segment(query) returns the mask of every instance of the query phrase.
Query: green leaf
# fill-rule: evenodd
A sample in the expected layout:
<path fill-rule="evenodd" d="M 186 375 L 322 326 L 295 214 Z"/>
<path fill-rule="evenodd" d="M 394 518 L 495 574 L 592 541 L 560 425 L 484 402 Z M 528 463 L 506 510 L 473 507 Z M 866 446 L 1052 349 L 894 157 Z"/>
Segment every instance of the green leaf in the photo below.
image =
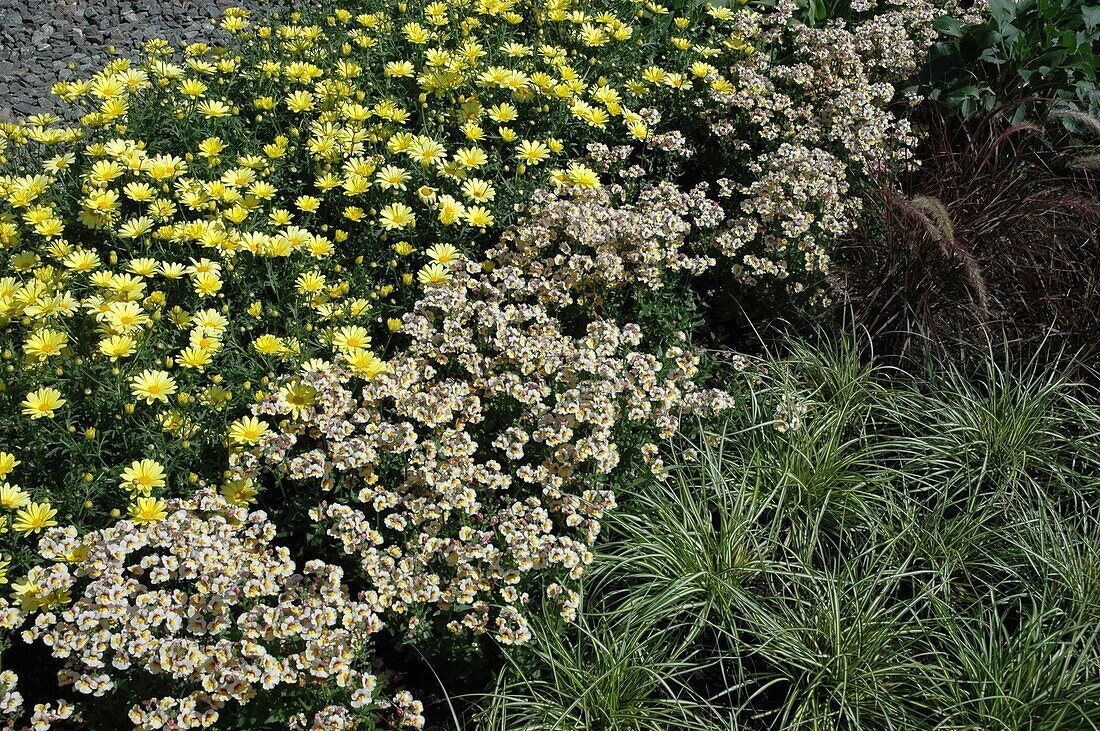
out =
<path fill-rule="evenodd" d="M 981 91 L 979 87 L 974 85 L 968 85 L 951 91 L 947 98 L 954 100 L 974 99 L 978 97 Z"/>
<path fill-rule="evenodd" d="M 1001 55 L 999 49 L 990 47 L 983 50 L 979 57 L 980 61 L 996 65 L 1004 64 L 1005 60 Z"/>
<path fill-rule="evenodd" d="M 824 10 L 823 3 L 819 0 L 807 0 L 806 4 L 808 24 L 812 26 L 816 26 L 817 21 L 824 17 Z"/>
<path fill-rule="evenodd" d="M 1016 16 L 1017 6 L 1014 0 L 990 0 L 989 4 L 991 17 L 998 29 L 1011 22 Z"/>
<path fill-rule="evenodd" d="M 1082 6 L 1081 12 L 1087 31 L 1092 32 L 1100 22 L 1100 4 L 1096 5 Z"/>
<path fill-rule="evenodd" d="M 936 19 L 933 23 L 934 28 L 943 34 L 952 37 L 958 38 L 962 36 L 962 31 L 963 23 L 956 18 L 949 16 L 943 16 Z"/>
<path fill-rule="evenodd" d="M 1066 54 L 1065 49 L 1054 49 L 1035 58 L 1030 64 L 1033 65 L 1045 66 L 1049 68 L 1061 66 L 1064 61 Z"/>

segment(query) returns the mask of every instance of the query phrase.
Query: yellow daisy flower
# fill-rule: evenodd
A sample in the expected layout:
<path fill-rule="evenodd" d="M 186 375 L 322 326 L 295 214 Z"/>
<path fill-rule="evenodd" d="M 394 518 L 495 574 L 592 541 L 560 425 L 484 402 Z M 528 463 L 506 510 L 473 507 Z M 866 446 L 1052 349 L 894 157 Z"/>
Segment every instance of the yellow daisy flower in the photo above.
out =
<path fill-rule="evenodd" d="M 191 346 L 180 351 L 175 361 L 182 367 L 201 370 L 212 362 L 212 353 L 207 349 Z"/>
<path fill-rule="evenodd" d="M 101 261 L 95 252 L 79 249 L 68 254 L 63 262 L 64 266 L 75 271 L 82 272 L 93 271 L 101 265 Z"/>
<path fill-rule="evenodd" d="M 131 491 L 140 492 L 145 495 L 149 495 L 152 489 L 165 486 L 165 472 L 162 466 L 154 460 L 148 459 L 134 460 L 130 466 L 124 469 L 121 474 L 121 481 L 120 486 Z"/>
<path fill-rule="evenodd" d="M 219 333 L 224 332 L 228 326 L 228 320 L 224 315 L 213 309 L 207 309 L 195 313 L 194 318 L 194 323 L 195 327 L 201 327 Z"/>
<path fill-rule="evenodd" d="M 135 302 L 117 302 L 111 304 L 105 318 L 113 330 L 120 334 L 126 334 L 148 323 L 150 318 L 145 312 L 141 305 Z"/>
<path fill-rule="evenodd" d="M 131 355 L 136 351 L 136 344 L 133 338 L 127 335 L 116 335 L 102 339 L 98 345 L 100 352 L 114 360 Z"/>
<path fill-rule="evenodd" d="M 461 253 L 453 245 L 440 243 L 433 246 L 426 251 L 427 256 L 435 262 L 445 265 L 447 265 L 461 258 Z"/>
<path fill-rule="evenodd" d="M 276 336 L 269 334 L 265 334 L 256 338 L 253 342 L 254 349 L 259 353 L 267 355 L 279 353 L 283 347 L 282 341 Z"/>
<path fill-rule="evenodd" d="M 234 421 L 229 428 L 229 439 L 236 444 L 256 445 L 268 432 L 269 428 L 266 422 L 255 417 L 249 416 Z"/>
<path fill-rule="evenodd" d="M 20 404 L 23 408 L 23 413 L 27 415 L 32 419 L 47 418 L 53 418 L 57 409 L 67 402 L 61 398 L 61 392 L 51 387 L 42 387 L 27 396 Z"/>
<path fill-rule="evenodd" d="M 463 183 L 462 188 L 463 194 L 470 200 L 478 203 L 490 201 L 495 198 L 495 190 L 490 182 L 477 178 L 471 178 Z"/>
<path fill-rule="evenodd" d="M 520 142 L 517 149 L 516 156 L 521 162 L 530 165 L 536 165 L 550 156 L 550 150 L 546 145 L 538 141 L 533 141 L 525 140 Z"/>
<path fill-rule="evenodd" d="M 25 342 L 23 346 L 24 352 L 30 357 L 39 361 L 59 354 L 68 342 L 69 337 L 66 333 L 49 329 L 45 329 L 32 334 Z"/>
<path fill-rule="evenodd" d="M 208 118 L 214 118 L 230 116 L 233 112 L 232 108 L 227 104 L 219 100 L 209 100 L 203 102 L 197 107 L 197 111 L 204 116 Z"/>
<path fill-rule="evenodd" d="M 29 495 L 16 485 L 12 485 L 4 483 L 0 485 L 0 507 L 8 509 L 17 509 L 29 503 L 30 499 Z"/>
<path fill-rule="evenodd" d="M 290 410 L 293 417 L 297 419 L 303 411 L 316 403 L 316 391 L 313 387 L 303 383 L 294 383 L 286 386 L 280 390 L 280 394 Z"/>
<path fill-rule="evenodd" d="M 6 452 L 0 451 L 0 478 L 6 477 L 17 465 L 21 464 L 21 461 L 16 459 L 14 455 Z"/>
<path fill-rule="evenodd" d="M 495 219 L 490 210 L 481 206 L 472 206 L 467 209 L 464 215 L 464 219 L 469 225 L 483 229 L 494 224 Z"/>
<path fill-rule="evenodd" d="M 201 296 L 211 296 L 217 293 L 222 287 L 222 282 L 217 273 L 210 271 L 205 272 L 201 272 L 194 274 L 192 282 L 194 291 Z"/>
<path fill-rule="evenodd" d="M 382 227 L 387 230 L 399 230 L 409 226 L 415 226 L 415 216 L 410 207 L 400 203 L 393 203 L 386 207 L 381 211 L 379 222 Z"/>
<path fill-rule="evenodd" d="M 348 366 L 357 373 L 369 380 L 388 370 L 387 364 L 373 353 L 367 350 L 361 349 L 347 351 L 345 355 Z"/>
<path fill-rule="evenodd" d="M 439 210 L 439 221 L 445 225 L 449 225 L 455 223 L 465 212 L 465 206 L 450 195 L 444 195 L 439 198 L 438 206 Z"/>
<path fill-rule="evenodd" d="M 222 341 L 217 331 L 203 326 L 198 326 L 191 331 L 189 335 L 189 346 L 207 351 L 213 354 L 222 348 Z"/>
<path fill-rule="evenodd" d="M 575 164 L 570 166 L 566 172 L 570 183 L 585 188 L 594 188 L 600 186 L 600 180 L 597 173 L 584 165 Z"/>
<path fill-rule="evenodd" d="M 13 529 L 22 533 L 37 533 L 44 528 L 56 526 L 57 522 L 51 519 L 57 514 L 57 510 L 51 507 L 47 501 L 40 503 L 32 503 L 18 511 L 12 525 Z"/>
<path fill-rule="evenodd" d="M 365 328 L 358 326 L 345 326 L 336 331 L 333 335 L 332 341 L 333 347 L 340 349 L 354 349 L 365 348 L 370 344 L 371 340 Z"/>
<path fill-rule="evenodd" d="M 163 519 L 167 516 L 167 506 L 165 502 L 159 498 L 147 497 L 138 497 L 135 503 L 130 506 L 129 511 L 130 520 L 137 524 L 153 523 Z"/>
<path fill-rule="evenodd" d="M 486 163 L 488 158 L 484 150 L 477 148 L 461 148 L 454 153 L 454 159 L 463 167 L 467 169 L 475 169 Z"/>
<path fill-rule="evenodd" d="M 452 278 L 452 274 L 448 271 L 447 267 L 439 263 L 434 263 L 424 266 L 418 273 L 417 278 L 420 283 L 426 285 L 435 285 Z"/>
<path fill-rule="evenodd" d="M 132 393 L 139 399 L 144 399 L 148 405 L 155 401 L 168 402 L 168 397 L 177 391 L 176 381 L 166 371 L 148 369 L 130 379 Z"/>
<path fill-rule="evenodd" d="M 221 494 L 231 503 L 240 507 L 245 506 L 250 503 L 255 502 L 255 497 L 257 492 L 252 479 L 240 479 L 227 482 L 221 489 Z"/>
<path fill-rule="evenodd" d="M 406 170 L 397 166 L 389 165 L 378 171 L 375 176 L 378 181 L 381 188 L 388 190 L 392 189 L 401 190 L 405 190 L 405 183 L 410 177 Z"/>
<path fill-rule="evenodd" d="M 508 103 L 501 103 L 488 109 L 488 116 L 493 121 L 502 124 L 512 121 L 518 118 L 518 110 L 512 105 Z"/>
<path fill-rule="evenodd" d="M 422 137 L 416 139 L 407 151 L 408 155 L 425 167 L 443 160 L 446 154 L 446 150 L 443 144 L 428 137 Z"/>

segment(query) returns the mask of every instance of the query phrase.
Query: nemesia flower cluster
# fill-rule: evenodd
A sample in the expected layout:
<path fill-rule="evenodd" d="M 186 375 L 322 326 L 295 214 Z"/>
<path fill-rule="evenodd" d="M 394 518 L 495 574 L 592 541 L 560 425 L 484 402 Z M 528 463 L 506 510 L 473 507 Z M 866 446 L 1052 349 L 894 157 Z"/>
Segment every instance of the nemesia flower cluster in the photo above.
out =
<path fill-rule="evenodd" d="M 209 488 L 188 499 L 170 500 L 166 518 L 144 526 L 127 521 L 78 538 L 72 528 L 51 528 L 40 541 L 41 554 L 56 561 L 33 577 L 39 592 L 73 593 L 72 601 L 38 614 L 23 638 L 43 643 L 55 657 L 66 660 L 58 680 L 81 694 L 97 697 L 123 691 L 138 673 L 170 678 L 176 691 L 170 696 L 138 698 L 128 712 L 135 729 L 212 727 L 226 703 L 249 703 L 260 693 L 282 685 L 321 682 L 346 690 L 348 717 L 393 704 L 377 695 L 377 677 L 357 667 L 381 622 L 369 603 L 349 597 L 341 569 L 314 559 L 298 573 L 286 547 L 270 545 L 276 530 L 265 514 L 234 506 Z M 402 725 L 419 727 L 423 722 L 414 713 L 401 711 Z M 84 556 L 72 571 L 65 561 L 75 553 Z"/>
<path fill-rule="evenodd" d="M 753 175 L 749 181 L 719 180 L 720 190 L 740 210 L 727 221 L 730 229 L 720 240 L 721 250 L 734 261 L 734 272 L 742 282 L 755 283 L 766 277 L 791 278 L 788 287 L 801 292 L 807 279 L 799 271 L 825 274 L 830 270 L 829 243 L 852 228 L 862 203 L 850 187 L 871 170 L 899 169 L 910 163 L 917 140 L 908 122 L 886 108 L 896 94 L 894 85 L 913 72 L 920 57 L 938 37 L 932 22 L 946 13 L 972 19 L 977 10 L 963 11 L 957 6 L 907 0 L 897 3 L 855 2 L 858 18 L 849 28 L 842 19 L 833 19 L 823 28 L 810 28 L 798 20 L 799 10 L 794 0 L 780 0 L 771 14 L 719 12 L 730 17 L 732 35 L 786 50 L 785 54 L 747 54 L 720 73 L 715 69 L 704 76 L 711 82 L 704 111 L 711 133 L 743 153 L 745 166 Z M 743 136 L 738 121 L 747 118 L 767 142 L 762 147 Z"/>
<path fill-rule="evenodd" d="M 681 345 L 670 345 L 661 354 L 645 349 L 642 327 L 597 317 L 573 325 L 581 334 L 569 335 L 558 315 L 575 294 L 603 292 L 611 285 L 644 281 L 655 287 L 661 275 L 684 264 L 675 254 L 693 209 L 676 214 L 670 205 L 689 198 L 707 215 L 705 200 L 658 185 L 639 194 L 647 214 L 632 206 L 613 207 L 610 192 L 577 191 L 576 218 L 561 207 L 568 199 L 552 194 L 535 194 L 536 223 L 518 226 L 493 253 L 491 273 L 471 261 L 455 260 L 444 281 L 428 289 L 397 330 L 408 341 L 384 371 L 366 379 L 339 365 L 328 365 L 295 377 L 254 407 L 255 416 L 279 420 L 279 427 L 251 449 L 232 454 L 234 476 L 250 480 L 267 464 L 294 480 L 309 480 L 329 494 L 309 515 L 324 524 L 341 551 L 356 557 L 375 609 L 392 617 L 413 637 L 432 628 L 423 622 L 427 606 L 441 610 L 452 633 L 493 633 L 503 644 L 522 643 L 531 637 L 524 609 L 529 602 L 556 601 L 567 619 L 573 618 L 579 595 L 566 585 L 584 574 L 605 513 L 617 505 L 605 475 L 649 461 L 656 449 L 650 440 L 673 436 L 682 413 L 715 411 L 733 406 L 728 394 L 698 386 L 698 356 Z M 605 215 L 589 218 L 582 214 L 599 206 Z M 646 239 L 632 239 L 645 226 Z M 545 270 L 533 266 L 544 255 Z"/>
<path fill-rule="evenodd" d="M 702 243 L 699 235 L 714 231 L 725 216 L 720 205 L 707 197 L 708 183 L 701 183 L 686 193 L 667 181 L 642 187 L 634 204 L 626 204 L 627 188 L 617 184 L 590 190 L 573 191 L 574 196 L 560 191 L 534 191 L 527 205 L 524 220 L 502 233 L 501 243 L 486 253 L 493 265 L 510 267 L 525 276 L 524 296 L 535 296 L 541 301 L 561 306 L 572 303 L 576 297 L 594 297 L 608 287 L 636 286 L 652 290 L 661 288 L 671 271 L 699 274 L 716 265 L 712 242 Z"/>

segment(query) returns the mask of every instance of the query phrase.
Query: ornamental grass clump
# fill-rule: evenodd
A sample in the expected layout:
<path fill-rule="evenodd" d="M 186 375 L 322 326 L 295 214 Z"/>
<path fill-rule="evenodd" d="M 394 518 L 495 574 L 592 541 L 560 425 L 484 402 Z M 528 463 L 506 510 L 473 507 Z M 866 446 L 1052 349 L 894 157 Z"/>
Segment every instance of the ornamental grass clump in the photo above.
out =
<path fill-rule="evenodd" d="M 866 211 L 858 227 L 837 244 L 837 273 L 842 279 L 856 319 L 874 335 L 880 352 L 891 352 L 913 365 L 923 360 L 925 346 L 973 359 L 985 348 L 987 333 L 1003 333 L 1006 346 L 1022 357 L 1030 357 L 1037 343 L 1048 338 L 1068 349 L 1095 347 L 1100 335 L 1100 269 L 1097 256 L 1100 207 L 1096 178 L 1073 168 L 1072 149 L 1058 148 L 1037 125 L 1010 125 L 995 114 L 948 115 L 943 108 L 929 105 L 920 109 L 927 128 L 920 172 L 902 178 L 900 186 L 888 181 L 867 194 L 876 203 Z"/>
<path fill-rule="evenodd" d="M 523 731 L 552 728 L 733 729 L 1089 729 L 1100 723 L 1100 632 L 1096 625 L 1100 603 L 1100 456 L 1095 446 L 1100 423 L 1094 372 L 1075 358 L 1037 354 L 1023 364 L 1006 362 L 990 348 L 979 368 L 964 370 L 949 360 L 934 360 L 917 376 L 875 361 L 861 340 L 820 333 L 812 341 L 788 343 L 786 357 L 734 362 L 753 385 L 740 408 L 684 428 L 667 446 L 667 480 L 637 480 L 604 522 L 604 541 L 584 586 L 576 623 L 565 628 L 536 615 L 532 642 L 509 653 L 494 692 L 476 698 L 482 728 Z"/>

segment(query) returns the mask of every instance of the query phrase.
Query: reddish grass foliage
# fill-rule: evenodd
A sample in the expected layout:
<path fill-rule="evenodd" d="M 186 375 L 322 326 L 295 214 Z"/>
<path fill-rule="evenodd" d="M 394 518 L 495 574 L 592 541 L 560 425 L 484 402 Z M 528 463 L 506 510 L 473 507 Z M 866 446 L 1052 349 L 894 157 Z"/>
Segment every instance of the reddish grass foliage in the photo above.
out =
<path fill-rule="evenodd" d="M 1054 145 L 1041 127 L 1030 124 L 1008 125 L 993 112 L 964 118 L 929 105 L 917 113 L 927 132 L 920 154 L 921 167 L 900 180 L 900 188 L 884 183 L 866 190 L 867 204 L 858 229 L 840 246 L 835 284 L 845 291 L 856 320 L 876 338 L 881 352 L 903 357 L 917 355 L 926 347 L 959 353 L 992 340 L 1026 352 L 1045 337 L 1069 349 L 1095 347 L 1100 335 L 1100 182 L 1089 152 Z"/>

